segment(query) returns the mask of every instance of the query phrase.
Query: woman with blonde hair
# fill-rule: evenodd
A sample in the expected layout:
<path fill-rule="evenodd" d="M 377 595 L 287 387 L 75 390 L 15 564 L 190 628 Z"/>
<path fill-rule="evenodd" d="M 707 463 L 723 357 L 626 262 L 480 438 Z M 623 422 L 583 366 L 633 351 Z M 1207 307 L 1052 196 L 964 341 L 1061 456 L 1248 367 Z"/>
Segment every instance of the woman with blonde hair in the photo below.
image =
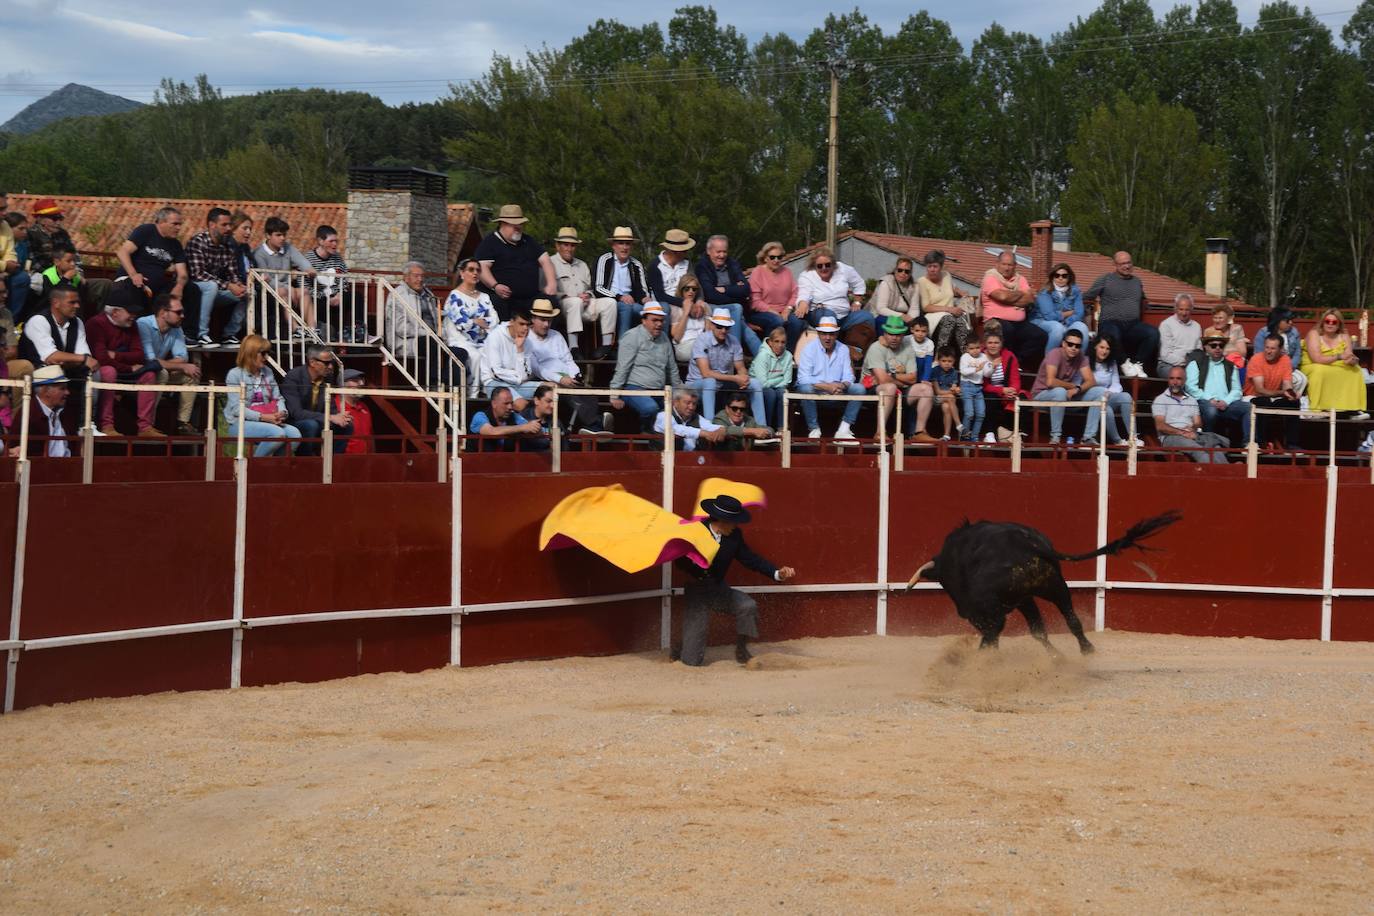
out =
<path fill-rule="evenodd" d="M 888 316 L 896 316 L 909 326 L 921 314 L 918 289 L 914 276 L 914 262 L 911 257 L 902 256 L 897 258 L 892 270 L 880 280 L 869 301 L 869 309 L 875 316 L 875 323 L 880 325 Z"/>
<path fill-rule="evenodd" d="M 804 322 L 795 314 L 798 298 L 798 285 L 790 270 L 783 265 L 782 258 L 785 251 L 780 241 L 769 241 L 761 247 L 757 255 L 757 266 L 748 274 L 751 293 L 749 323 L 757 325 L 765 338 L 777 327 L 784 327 L 789 350 L 793 346 L 804 328 Z"/>
<path fill-rule="evenodd" d="M 266 338 L 252 333 L 241 343 L 235 369 L 229 370 L 225 384 L 232 389 L 227 397 L 223 415 L 230 431 L 236 431 L 241 414 L 243 418 L 245 439 L 262 439 L 254 449 L 254 457 L 264 457 L 278 451 L 287 440 L 302 438 L 298 428 L 286 423 L 287 411 L 279 387 L 266 359 L 270 344 Z M 241 399 L 237 389 L 241 383 L 246 389 Z M 290 451 L 296 451 L 293 443 Z"/>
<path fill-rule="evenodd" d="M 1311 409 L 1365 412 L 1367 404 L 1366 382 L 1349 334 L 1345 331 L 1343 318 L 1337 309 L 1325 309 L 1321 315 L 1316 326 L 1308 333 L 1301 369 L 1308 379 L 1307 395 Z"/>

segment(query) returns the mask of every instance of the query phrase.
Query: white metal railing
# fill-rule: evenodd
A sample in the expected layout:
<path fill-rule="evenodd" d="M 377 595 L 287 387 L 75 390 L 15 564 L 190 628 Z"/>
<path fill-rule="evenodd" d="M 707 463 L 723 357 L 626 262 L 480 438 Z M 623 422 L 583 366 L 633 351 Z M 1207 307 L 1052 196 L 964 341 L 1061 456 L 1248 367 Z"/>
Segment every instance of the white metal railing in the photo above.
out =
<path fill-rule="evenodd" d="M 401 287 L 384 278 L 378 278 L 377 288 L 380 337 L 378 342 L 387 363 L 395 368 L 416 391 L 446 390 L 463 392 L 467 397 L 476 394 L 473 388 L 479 381 L 478 367 L 465 368 L 463 361 L 449 346 L 438 330 L 443 304 L 436 298 L 433 325 L 398 294 Z"/>
<path fill-rule="evenodd" d="M 254 268 L 249 271 L 250 306 L 246 330 L 274 339 L 299 337 L 334 347 L 375 345 L 384 333 L 385 315 L 372 304 L 381 302 L 380 289 L 393 278 L 388 275 L 363 272 L 335 274 L 328 277 L 297 271 Z"/>
<path fill-rule="evenodd" d="M 790 405 L 792 401 L 851 402 L 859 402 L 863 403 L 876 402 L 879 406 L 879 416 L 876 439 L 881 453 L 886 453 L 887 449 L 885 399 L 877 395 L 860 395 L 793 392 L 783 389 L 781 444 L 782 468 L 790 468 L 793 445 L 790 427 Z M 841 449 L 848 445 L 857 445 L 862 447 L 862 441 L 856 437 L 852 440 L 829 439 L 837 448 Z M 815 441 L 822 442 L 827 441 L 822 438 Z"/>
<path fill-rule="evenodd" d="M 243 632 L 251 628 L 342 620 L 448 615 L 451 619 L 450 663 L 461 665 L 461 620 L 468 614 L 574 605 L 591 605 L 653 597 L 661 598 L 660 645 L 666 647 L 671 633 L 671 598 L 682 590 L 672 587 L 670 566 L 663 566 L 661 588 L 567 598 L 464 604 L 461 599 L 461 550 L 463 534 L 461 450 L 454 448 L 445 455 L 450 491 L 450 603 L 433 606 L 359 609 L 247 618 L 244 613 L 245 545 L 249 529 L 246 515 L 248 463 L 240 445 L 236 468 L 235 572 L 232 605 L 224 619 L 28 639 L 20 639 L 31 476 L 28 460 L 17 461 L 19 489 L 9 639 L 0 643 L 9 655 L 5 711 L 13 709 L 21 653 L 65 646 L 147 638 L 196 632 L 231 631 L 230 687 L 240 686 Z M 1106 578 L 1106 556 L 1098 556 L 1093 579 L 1069 581 L 1070 588 L 1095 590 L 1095 629 L 1106 627 L 1106 594 L 1113 590 L 1162 590 L 1257 595 L 1276 594 L 1320 598 L 1322 605 L 1319 639 L 1330 640 L 1334 598 L 1374 598 L 1374 588 L 1343 588 L 1334 586 L 1334 566 L 1337 476 L 1333 453 L 1326 469 L 1325 529 L 1321 587 L 1289 587 L 1122 580 Z M 880 554 L 875 581 L 745 586 L 743 591 L 759 593 L 873 593 L 875 597 L 875 631 L 885 634 L 888 592 L 904 590 L 905 581 L 889 581 L 886 554 L 889 518 L 888 461 L 879 462 L 877 546 Z M 1096 541 L 1106 543 L 1111 469 L 1106 452 L 1097 450 Z M 663 438 L 662 506 L 672 512 L 675 470 L 672 425 L 666 425 Z M 671 399 L 672 390 L 580 389 L 579 393 Z M 29 381 L 0 380 L 0 386 L 29 393 Z M 384 389 L 353 389 L 363 395 L 393 396 L 397 393 Z M 446 396 L 450 410 L 462 400 L 453 392 Z M 925 582 L 917 588 L 934 589 L 939 585 Z M 824 396 L 839 399 L 874 396 Z M 21 423 L 21 442 L 28 433 Z M 1334 415 L 1327 418 L 1334 430 Z M 143 386 L 124 386 L 125 391 Z"/>
<path fill-rule="evenodd" d="M 324 389 L 325 405 L 321 437 L 322 473 L 322 483 L 333 483 L 334 440 L 336 436 L 331 418 L 334 414 L 334 396 L 371 397 L 410 399 L 425 399 L 431 403 L 442 402 L 441 419 L 436 428 L 436 450 L 438 454 L 438 482 L 446 483 L 448 471 L 447 458 L 449 446 L 449 429 L 464 429 L 466 413 L 465 398 L 458 392 L 441 391 L 436 392 L 350 387 L 336 387 L 327 382 Z"/>
<path fill-rule="evenodd" d="M 207 398 L 205 439 L 206 481 L 215 481 L 215 462 L 218 432 L 215 406 L 216 394 L 238 393 L 241 403 L 245 398 L 245 386 L 174 384 L 148 384 L 109 382 L 91 380 L 86 383 L 88 393 L 84 400 L 83 424 L 79 431 L 83 441 L 82 454 L 82 483 L 92 483 L 94 473 L 94 451 L 95 431 L 93 421 L 93 412 L 100 391 L 120 392 L 137 394 L 150 393 L 184 393 L 205 394 Z M 237 424 L 235 458 L 244 458 L 244 417 L 241 410 Z"/>

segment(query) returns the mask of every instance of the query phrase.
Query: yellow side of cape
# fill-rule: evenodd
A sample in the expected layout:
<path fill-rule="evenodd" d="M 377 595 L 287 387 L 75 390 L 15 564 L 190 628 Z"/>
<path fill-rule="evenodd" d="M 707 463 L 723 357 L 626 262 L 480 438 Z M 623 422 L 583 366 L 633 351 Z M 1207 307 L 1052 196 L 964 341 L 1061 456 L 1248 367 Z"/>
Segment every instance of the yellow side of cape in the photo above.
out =
<path fill-rule="evenodd" d="M 636 572 L 685 556 L 704 569 L 709 565 L 719 547 L 704 526 L 684 520 L 649 501 L 625 491 L 621 485 L 581 489 L 560 501 L 545 519 L 540 532 L 540 549 L 561 549 L 578 544 L 628 572 Z"/>

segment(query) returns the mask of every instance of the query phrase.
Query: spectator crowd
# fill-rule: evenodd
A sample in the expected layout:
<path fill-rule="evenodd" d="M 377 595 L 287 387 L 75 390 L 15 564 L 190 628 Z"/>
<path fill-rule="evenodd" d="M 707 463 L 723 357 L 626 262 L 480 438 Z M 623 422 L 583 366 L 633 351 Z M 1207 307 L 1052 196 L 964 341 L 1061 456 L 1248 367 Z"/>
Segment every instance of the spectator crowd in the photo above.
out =
<path fill-rule="evenodd" d="M 551 251 L 524 231 L 528 221 L 519 205 L 503 206 L 473 255 L 455 265 L 454 284 L 441 301 L 427 283 L 423 264 L 407 263 L 388 300 L 384 339 L 375 337 L 360 315 L 334 227 L 318 226 L 314 247 L 302 254 L 287 241 L 290 228 L 279 216 L 265 219 L 256 245 L 252 218 L 213 207 L 183 246 L 187 218 L 175 207 L 160 208 L 113 252 L 119 266 L 112 280 L 87 278 L 56 200 L 39 199 L 29 213 L 11 212 L 0 193 L 0 288 L 5 377 L 33 376 L 35 430 L 72 431 L 90 380 L 138 385 L 201 383 L 208 350 L 238 348 L 222 413 L 206 420 L 229 429 L 241 421 L 258 457 L 284 451 L 309 454 L 328 427 L 338 451 L 367 451 L 373 432 L 367 400 L 348 391 L 366 384 L 362 371 L 344 367 L 331 342 L 384 344 L 397 359 L 413 361 L 421 385 L 433 384 L 439 345 L 464 367 L 470 393 L 486 399 L 465 430 L 486 450 L 547 449 L 552 431 L 604 437 L 616 421 L 586 389 L 585 365 L 615 359 L 608 387 L 629 393 L 611 399 L 624 431 L 672 436 L 682 450 L 745 448 L 773 443 L 791 419 L 783 414 L 783 392 L 796 394 L 807 437 L 849 443 L 866 402 L 876 399 L 892 424 L 902 403 L 903 434 L 914 442 L 1006 443 L 1014 436 L 1011 414 L 1022 401 L 1044 402 L 1050 445 L 1067 444 L 1066 407 L 1083 402 L 1082 445 L 1118 445 L 1135 435 L 1137 381 L 1152 373 L 1165 384 L 1148 409 L 1158 441 L 1200 462 L 1227 461 L 1220 449 L 1249 441 L 1252 404 L 1288 415 L 1258 417 L 1255 436 L 1268 448 L 1295 450 L 1304 408 L 1366 419 L 1366 377 L 1340 311 L 1329 308 L 1304 337 L 1286 309 L 1275 309 L 1252 340 L 1226 303 L 1215 305 L 1204 328 L 1185 292 L 1158 327 L 1146 320 L 1147 298 L 1129 252 L 1116 252 L 1111 269 L 1083 288 L 1068 263 L 1053 264 L 1042 289 L 1033 289 L 1010 250 L 1001 253 L 976 290 L 957 287 L 939 250 L 897 259 L 871 292 L 860 274 L 823 245 L 812 249 L 798 277 L 786 266 L 781 242 L 764 243 L 747 272 L 721 233 L 699 241 L 680 228 L 666 231 L 646 263 L 635 254 L 644 243 L 628 226 L 611 228 L 607 252 L 590 265 L 576 256 L 583 241 L 576 226 L 559 228 Z M 293 312 L 289 329 L 266 316 L 245 336 L 253 268 Z M 134 436 L 160 440 L 157 391 L 135 392 Z M 117 436 L 115 390 L 94 390 L 93 435 Z M 278 380 L 268 360 L 275 339 L 295 339 L 304 359 Z M 178 394 L 176 433 L 193 436 L 194 392 Z M 13 405 L 0 403 L 0 423 L 13 424 Z M 325 386 L 333 384 L 336 401 L 325 404 Z M 49 440 L 48 454 L 70 453 Z"/>

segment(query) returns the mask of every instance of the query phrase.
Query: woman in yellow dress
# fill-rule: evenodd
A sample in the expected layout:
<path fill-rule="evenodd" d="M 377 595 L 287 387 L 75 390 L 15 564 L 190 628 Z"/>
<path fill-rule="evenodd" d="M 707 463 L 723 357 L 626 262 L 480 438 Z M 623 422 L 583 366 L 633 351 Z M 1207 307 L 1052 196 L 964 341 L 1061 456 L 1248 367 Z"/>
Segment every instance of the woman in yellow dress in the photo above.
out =
<path fill-rule="evenodd" d="M 1359 364 L 1350 335 L 1345 331 L 1343 319 L 1336 309 L 1327 309 L 1322 314 L 1317 324 L 1307 335 L 1301 369 L 1309 378 L 1307 393 L 1311 409 L 1365 412 L 1367 403 L 1366 386 L 1363 371 Z"/>

